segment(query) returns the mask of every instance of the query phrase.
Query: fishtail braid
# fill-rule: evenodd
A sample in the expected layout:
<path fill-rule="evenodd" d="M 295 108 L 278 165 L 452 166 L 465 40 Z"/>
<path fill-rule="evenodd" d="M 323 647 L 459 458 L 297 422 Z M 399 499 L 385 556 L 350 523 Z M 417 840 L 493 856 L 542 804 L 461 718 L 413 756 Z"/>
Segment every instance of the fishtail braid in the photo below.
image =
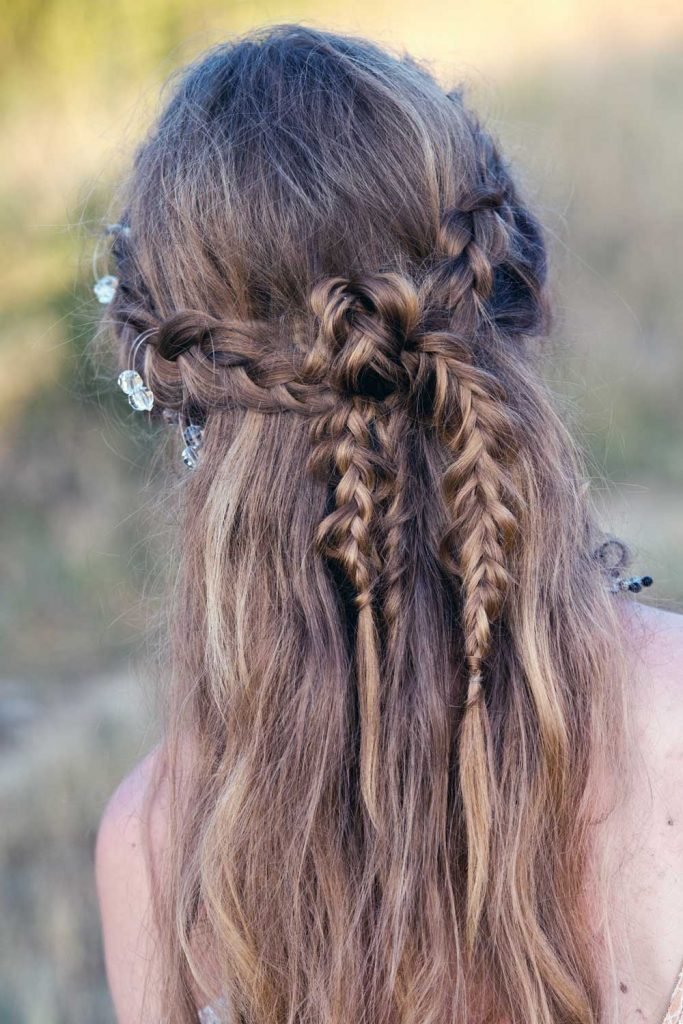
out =
<path fill-rule="evenodd" d="M 466 706 L 470 706 L 482 698 L 483 665 L 490 646 L 492 623 L 499 615 L 511 583 L 506 557 L 519 530 L 515 509 L 518 495 L 511 468 L 517 445 L 511 413 L 505 408 L 505 393 L 501 382 L 490 372 L 474 365 L 468 345 L 451 333 L 441 334 L 435 332 L 423 336 L 419 341 L 420 350 L 433 360 L 437 382 L 433 413 L 434 421 L 445 448 L 452 458 L 442 477 L 442 493 L 450 515 L 450 523 L 442 539 L 440 553 L 444 565 L 461 580 L 463 591 L 463 621 L 469 680 Z"/>
<path fill-rule="evenodd" d="M 403 653 L 399 641 L 399 625 L 406 603 L 404 599 L 405 579 L 409 566 L 409 547 L 405 542 L 406 531 L 413 524 L 414 512 L 406 500 L 410 471 L 407 458 L 406 443 L 411 428 L 404 401 L 388 399 L 386 404 L 385 413 L 376 423 L 376 433 L 383 451 L 386 455 L 389 472 L 382 481 L 377 495 L 383 509 L 382 562 L 383 581 L 382 608 L 386 637 L 387 662 L 390 667 L 399 661 Z"/>
<path fill-rule="evenodd" d="M 366 275 L 361 279 L 334 277 L 319 281 L 311 291 L 310 305 L 319 325 L 317 337 L 302 370 L 303 380 L 313 383 L 326 381 L 339 397 L 337 407 L 314 419 L 311 429 L 312 449 L 309 468 L 324 479 L 335 478 L 334 508 L 319 525 L 316 538 L 320 551 L 339 565 L 354 589 L 357 614 L 355 651 L 361 725 L 360 775 L 362 793 L 371 821 L 379 823 L 378 774 L 380 735 L 380 653 L 374 600 L 376 585 L 382 565 L 380 530 L 375 504 L 385 493 L 387 482 L 396 476 L 381 440 L 381 420 L 385 404 L 408 387 L 408 377 L 400 358 L 404 342 L 413 332 L 419 312 L 417 291 L 402 277 L 391 272 Z"/>
<path fill-rule="evenodd" d="M 467 894 L 465 931 L 468 950 L 472 955 L 488 889 L 491 829 L 496 814 L 497 788 L 491 731 L 483 685 L 485 661 L 491 650 L 493 621 L 499 619 L 513 581 L 508 557 L 519 531 L 518 515 L 520 496 L 513 469 L 518 446 L 515 416 L 507 402 L 504 385 L 494 371 L 497 347 L 502 341 L 511 310 L 510 301 L 495 290 L 498 282 L 524 281 L 530 308 L 513 314 L 514 323 L 527 322 L 529 330 L 543 320 L 538 308 L 541 291 L 520 260 L 516 266 L 515 214 L 505 182 L 503 169 L 491 140 L 475 126 L 472 130 L 479 145 L 478 180 L 456 207 L 444 213 L 436 242 L 443 258 L 423 284 L 434 306 L 447 311 L 449 323 L 446 331 L 427 331 L 418 338 L 418 351 L 430 360 L 433 370 L 433 423 L 451 460 L 442 477 L 442 493 L 451 521 L 441 541 L 440 556 L 445 568 L 459 579 L 462 593 L 462 618 L 468 679 L 467 695 L 458 741 L 460 786 L 467 837 Z"/>

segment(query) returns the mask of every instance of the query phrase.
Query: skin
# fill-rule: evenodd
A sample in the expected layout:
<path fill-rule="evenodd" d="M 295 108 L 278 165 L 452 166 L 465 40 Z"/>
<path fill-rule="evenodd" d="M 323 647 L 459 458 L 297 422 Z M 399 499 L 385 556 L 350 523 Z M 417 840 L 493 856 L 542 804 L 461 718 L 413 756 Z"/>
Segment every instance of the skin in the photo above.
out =
<path fill-rule="evenodd" d="M 630 800 L 604 825 L 619 856 L 615 863 L 615 881 L 611 923 L 624 932 L 631 953 L 617 951 L 619 1018 L 625 1024 L 660 1024 L 668 1009 L 671 993 L 683 962 L 683 615 L 634 604 L 630 612 L 644 620 L 650 639 L 631 654 L 637 669 L 632 704 L 634 728 L 634 782 Z"/>
<path fill-rule="evenodd" d="M 159 986 L 154 951 L 154 930 L 150 922 L 151 908 L 149 875 L 143 851 L 143 826 L 142 811 L 145 793 L 150 782 L 158 753 L 155 749 L 136 765 L 111 796 L 100 822 L 95 851 L 95 873 L 100 910 L 107 976 L 119 1024 L 137 1024 L 142 1021 L 142 1004 L 146 984 L 149 992 L 146 1007 L 147 1019 L 152 1020 L 158 1005 L 155 996 Z M 155 818 L 150 831 L 157 854 L 163 848 L 165 828 L 163 804 L 160 799 L 156 804 Z"/>
<path fill-rule="evenodd" d="M 622 1024 L 661 1024 L 683 959 L 683 616 L 630 602 L 623 613 L 637 618 L 647 628 L 648 640 L 639 639 L 632 653 L 635 669 L 633 699 L 635 781 L 628 801 L 601 826 L 616 851 L 612 926 L 626 936 L 630 952 L 618 949 L 615 953 L 618 975 L 618 1018 Z M 150 887 L 142 844 L 143 833 L 142 808 L 158 752 L 153 749 L 118 786 L 104 811 L 98 832 L 95 866 L 108 978 L 119 1024 L 146 1024 L 160 1018 L 154 995 L 158 988 L 154 933 L 150 923 Z M 165 796 L 162 787 L 152 813 L 151 832 L 154 859 L 164 848 L 166 829 Z M 196 992 L 198 1007 L 210 1000 L 208 993 Z M 146 985 L 145 1017 L 141 1010 Z"/>

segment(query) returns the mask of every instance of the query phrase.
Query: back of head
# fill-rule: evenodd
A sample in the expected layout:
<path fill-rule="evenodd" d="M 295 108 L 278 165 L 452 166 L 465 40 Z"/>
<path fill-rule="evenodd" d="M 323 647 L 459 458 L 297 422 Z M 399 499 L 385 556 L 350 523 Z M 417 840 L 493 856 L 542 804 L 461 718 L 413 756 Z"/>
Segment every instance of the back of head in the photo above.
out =
<path fill-rule="evenodd" d="M 173 689 L 165 746 L 175 787 L 172 856 L 158 885 L 169 1021 L 192 1020 L 191 981 L 211 949 L 213 982 L 250 1024 L 420 1024 L 465 1021 L 594 1022 L 601 1018 L 600 940 L 586 897 L 593 821 L 622 754 L 623 673 L 618 651 L 619 618 L 576 453 L 548 398 L 536 367 L 538 344 L 549 328 L 545 246 L 540 225 L 522 200 L 499 149 L 456 92 L 446 93 L 422 66 L 369 43 L 297 26 L 280 26 L 215 49 L 182 75 L 164 112 L 138 152 L 115 245 L 119 285 L 109 313 L 125 364 L 137 368 L 162 408 L 204 428 L 198 464 L 183 484 L 171 658 Z M 177 770 L 180 744 L 190 743 L 193 758 L 181 780 Z"/>

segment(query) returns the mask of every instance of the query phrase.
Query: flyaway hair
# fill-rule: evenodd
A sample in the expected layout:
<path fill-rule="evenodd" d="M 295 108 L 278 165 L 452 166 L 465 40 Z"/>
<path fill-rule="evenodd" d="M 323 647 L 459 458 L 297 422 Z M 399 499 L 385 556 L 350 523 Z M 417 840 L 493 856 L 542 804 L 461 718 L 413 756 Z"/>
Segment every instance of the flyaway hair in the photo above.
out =
<path fill-rule="evenodd" d="M 551 323 L 545 239 L 493 137 L 466 106 L 462 89 L 445 91 L 423 65 L 359 39 L 283 24 L 217 47 L 183 72 L 139 152 L 124 190 L 114 251 L 119 285 L 108 315 L 124 366 L 134 352 L 135 367 L 155 394 L 155 407 L 189 416 L 204 427 L 200 464 L 178 486 L 177 581 L 170 605 L 163 764 L 170 795 L 170 841 L 156 875 L 156 914 L 163 948 L 165 1022 L 196 1021 L 195 986 L 228 998 L 236 1023 L 265 1024 L 594 1024 L 605 1020 L 601 978 L 609 948 L 601 913 L 595 831 L 623 783 L 626 723 L 621 598 L 609 592 L 605 547 L 587 495 L 581 456 L 555 411 L 538 364 Z"/>

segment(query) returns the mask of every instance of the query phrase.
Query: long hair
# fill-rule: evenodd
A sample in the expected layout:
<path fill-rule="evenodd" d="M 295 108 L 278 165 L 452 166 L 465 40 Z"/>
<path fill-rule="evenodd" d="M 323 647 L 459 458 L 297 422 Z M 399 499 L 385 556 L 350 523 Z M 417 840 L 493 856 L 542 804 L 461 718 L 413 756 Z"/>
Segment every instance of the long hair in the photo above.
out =
<path fill-rule="evenodd" d="M 462 88 L 446 91 L 422 64 L 359 39 L 283 24 L 217 47 L 183 72 L 157 122 L 139 149 L 125 192 L 114 252 L 119 283 L 109 314 L 123 365 L 134 364 L 155 396 L 155 407 L 204 425 L 199 461 L 178 487 L 177 582 L 172 595 L 163 763 L 170 794 L 170 839 L 154 876 L 166 1022 L 195 1021 L 194 984 L 223 995 L 244 1024 L 592 1024 L 606 1019 L 602 972 L 609 943 L 602 918 L 596 831 L 625 774 L 628 688 L 619 597 L 610 592 L 605 540 L 595 523 L 579 451 L 559 419 L 538 366 L 551 324 L 545 240 L 492 136 L 465 104 Z"/>

